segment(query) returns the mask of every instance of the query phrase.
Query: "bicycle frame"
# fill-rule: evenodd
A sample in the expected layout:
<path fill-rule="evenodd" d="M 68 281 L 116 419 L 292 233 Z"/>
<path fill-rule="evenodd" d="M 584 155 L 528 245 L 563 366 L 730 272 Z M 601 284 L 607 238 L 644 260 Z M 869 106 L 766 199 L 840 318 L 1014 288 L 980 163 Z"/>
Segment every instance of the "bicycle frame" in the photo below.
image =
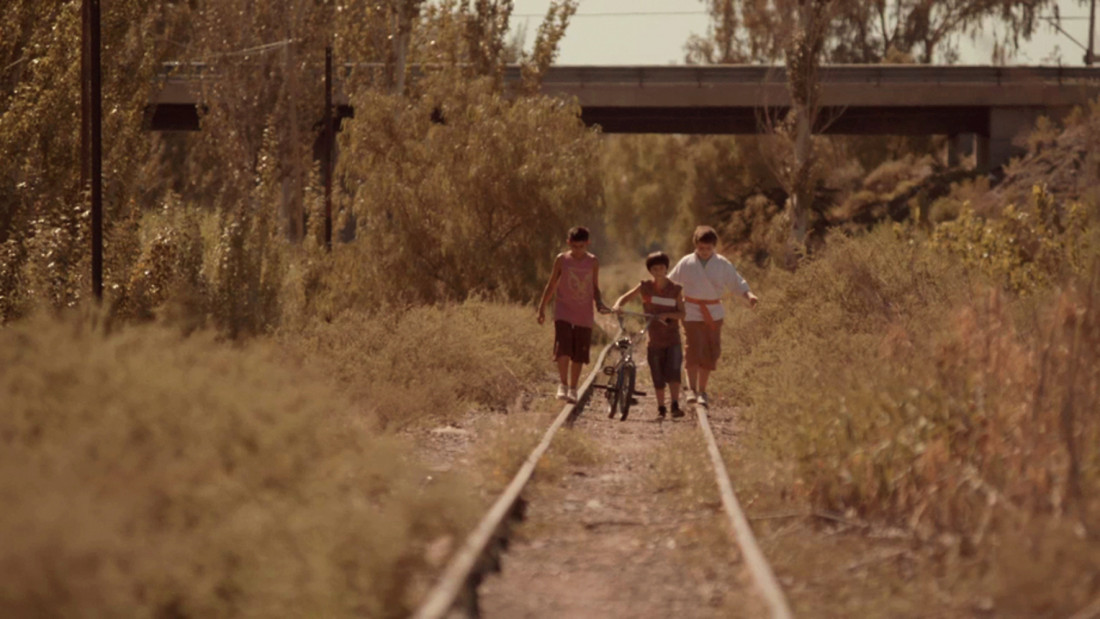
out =
<path fill-rule="evenodd" d="M 617 411 L 621 413 L 621 420 L 625 420 L 631 405 L 636 402 L 634 396 L 644 396 L 645 392 L 635 390 L 636 366 L 633 355 L 635 345 L 648 330 L 657 315 L 622 311 L 617 313 L 621 336 L 613 343 L 613 348 L 619 351 L 619 358 L 616 363 L 604 368 L 604 372 L 609 378 L 607 385 L 599 385 L 595 387 L 604 389 L 609 403 L 609 417 L 613 419 Z M 634 316 L 646 319 L 645 327 L 633 334 L 625 327 L 624 316 Z"/>

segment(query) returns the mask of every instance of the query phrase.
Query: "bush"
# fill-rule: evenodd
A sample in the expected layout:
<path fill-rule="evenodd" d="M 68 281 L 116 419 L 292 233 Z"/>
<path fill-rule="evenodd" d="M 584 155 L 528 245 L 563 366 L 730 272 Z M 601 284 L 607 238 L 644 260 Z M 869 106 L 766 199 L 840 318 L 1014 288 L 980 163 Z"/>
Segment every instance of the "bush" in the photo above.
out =
<path fill-rule="evenodd" d="M 271 348 L 256 345 L 234 351 L 201 334 L 186 339 L 157 327 L 130 328 L 106 337 L 82 322 L 35 319 L 0 329 L 0 493 L 6 506 L 0 513 L 0 536 L 6 543 L 0 562 L 0 614 L 7 616 L 406 616 L 438 566 L 430 562 L 425 550 L 432 541 L 465 532 L 476 515 L 476 498 L 459 479 L 424 485 L 424 473 L 399 441 L 375 435 L 371 417 L 355 412 L 337 389 L 309 367 L 290 364 Z"/>
<path fill-rule="evenodd" d="M 1090 239 L 1088 230 L 1091 224 L 1088 210 L 1079 203 L 1061 204 L 1041 186 L 1034 186 L 1030 201 L 1023 206 L 1007 205 L 997 216 L 981 217 L 965 202 L 958 217 L 935 227 L 932 238 L 933 246 L 957 256 L 965 265 L 978 269 L 1000 281 L 1007 289 L 1028 292 L 1045 287 L 1066 277 L 1079 276 L 1088 266 Z"/>
<path fill-rule="evenodd" d="M 354 252 L 359 269 L 348 274 L 352 287 L 410 304 L 463 299 L 476 294 L 526 303 L 536 296 L 571 225 L 593 225 L 599 218 L 601 194 L 594 160 L 598 136 L 580 123 L 578 107 L 545 97 L 510 100 L 494 89 L 492 79 L 463 79 L 454 68 L 423 78 L 413 99 L 367 92 L 356 98 L 356 108 L 363 111 L 341 136 L 344 149 L 340 173 L 349 190 L 348 205 L 356 220 L 358 241 L 343 251 Z M 432 115 L 441 116 L 442 123 L 433 123 Z"/>
<path fill-rule="evenodd" d="M 508 408 L 524 390 L 553 369 L 550 358 L 552 329 L 538 325 L 530 308 L 472 300 L 462 304 L 405 308 L 395 307 L 374 313 L 349 311 L 329 322 L 315 321 L 302 329 L 280 335 L 286 344 L 339 382 L 358 406 L 367 407 L 385 425 L 402 426 L 422 420 L 457 419 L 473 406 L 500 410 Z"/>
<path fill-rule="evenodd" d="M 961 267 L 937 246 L 881 228 L 868 236 L 832 241 L 826 251 L 791 275 L 773 271 L 755 285 L 763 301 L 755 314 L 735 313 L 729 322 L 730 356 L 738 360 L 720 367 L 714 378 L 732 386 L 737 399 L 752 402 L 750 426 L 767 440 L 776 456 L 797 463 L 799 487 L 818 508 L 856 514 L 906 529 L 918 540 L 951 546 L 955 555 L 974 556 L 995 573 L 1004 596 L 1035 575 L 1011 568 L 1029 552 L 1073 553 L 1075 564 L 1096 566 L 1100 548 L 1090 541 L 1071 551 L 1061 540 L 1096 519 L 1100 493 L 1100 457 L 1087 447 L 1100 437 L 1100 423 L 1095 414 L 1100 387 L 1100 267 L 1070 278 L 1062 289 L 1034 286 L 1034 297 L 1016 297 Z M 1058 580 L 1075 594 L 1058 600 L 1058 615 L 1083 605 L 1095 591 L 1070 582 L 1088 576 L 1077 573 Z"/>

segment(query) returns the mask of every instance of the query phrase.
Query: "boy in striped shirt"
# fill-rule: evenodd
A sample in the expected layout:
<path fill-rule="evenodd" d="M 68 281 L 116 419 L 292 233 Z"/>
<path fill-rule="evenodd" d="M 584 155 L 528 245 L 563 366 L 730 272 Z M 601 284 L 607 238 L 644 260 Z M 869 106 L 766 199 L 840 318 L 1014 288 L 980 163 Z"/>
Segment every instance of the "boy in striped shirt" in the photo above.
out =
<path fill-rule="evenodd" d="M 655 316 L 649 327 L 648 333 L 647 358 L 658 404 L 658 417 L 663 419 L 668 411 L 665 405 L 665 386 L 670 390 L 672 417 L 677 418 L 684 415 L 678 403 L 682 373 L 682 352 L 678 321 L 683 320 L 685 310 L 681 286 L 670 281 L 667 276 L 671 259 L 663 252 L 658 251 L 650 254 L 646 260 L 646 267 L 652 276 L 652 280 L 644 280 L 619 298 L 612 307 L 612 311 L 620 312 L 623 305 L 640 294 L 643 301 L 644 312 Z"/>

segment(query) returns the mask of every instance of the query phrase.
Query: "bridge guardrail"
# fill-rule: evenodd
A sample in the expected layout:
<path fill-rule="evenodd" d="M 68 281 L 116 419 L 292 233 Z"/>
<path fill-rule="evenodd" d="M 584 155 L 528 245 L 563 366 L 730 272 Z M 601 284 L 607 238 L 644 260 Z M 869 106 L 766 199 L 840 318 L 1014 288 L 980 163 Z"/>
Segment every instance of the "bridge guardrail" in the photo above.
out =
<path fill-rule="evenodd" d="M 1100 82 L 1100 68 L 1080 67 L 1013 67 L 967 66 L 889 65 L 826 65 L 819 68 L 821 80 L 826 83 L 934 83 L 1001 84 L 1007 82 L 1052 82 L 1081 81 Z M 781 66 L 743 65 L 711 65 L 707 66 L 625 66 L 618 67 L 566 66 L 551 67 L 543 79 L 544 84 L 567 83 L 581 84 L 596 83 L 670 84 L 675 83 L 786 83 L 786 69 Z M 506 79 L 518 79 L 518 69 L 505 70 Z"/>
<path fill-rule="evenodd" d="M 1007 67 L 976 65 L 942 66 L 923 65 L 823 65 L 819 70 L 822 81 L 828 83 L 992 83 L 1045 81 L 1055 83 L 1070 81 L 1100 82 L 1100 67 L 1083 67 L 1019 66 Z M 551 66 L 543 78 L 544 84 L 563 83 L 699 83 L 706 82 L 783 83 L 787 80 L 785 67 L 777 65 L 580 66 Z M 177 62 L 165 62 L 159 75 L 163 78 L 185 79 L 208 76 L 214 72 L 214 66 L 203 62 Z M 382 69 L 381 63 L 344 63 L 345 76 L 355 69 Z M 514 82 L 520 80 L 520 66 L 510 65 L 503 70 L 505 81 Z M 421 70 L 413 65 L 409 70 L 415 74 Z"/>

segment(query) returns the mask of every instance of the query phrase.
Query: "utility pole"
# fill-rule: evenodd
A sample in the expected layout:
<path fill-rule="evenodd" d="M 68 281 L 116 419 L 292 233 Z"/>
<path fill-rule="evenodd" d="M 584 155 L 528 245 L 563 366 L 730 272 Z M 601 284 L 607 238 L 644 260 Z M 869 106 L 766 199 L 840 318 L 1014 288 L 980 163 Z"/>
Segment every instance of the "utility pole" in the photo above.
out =
<path fill-rule="evenodd" d="M 1090 6 L 1089 23 L 1088 44 L 1086 52 L 1085 61 L 1086 66 L 1092 66 L 1095 59 L 1094 50 L 1096 7 L 1096 0 L 1091 0 Z"/>
<path fill-rule="evenodd" d="M 80 141 L 81 145 L 80 156 L 80 192 L 87 190 L 88 186 L 90 167 L 90 95 L 89 91 L 90 85 L 89 75 L 90 69 L 89 13 L 90 9 L 88 0 L 84 0 L 82 5 L 81 72 L 81 130 Z"/>
<path fill-rule="evenodd" d="M 102 158 L 102 84 L 101 61 L 101 19 L 100 0 L 84 0 L 83 9 L 82 94 L 82 155 L 86 158 L 82 163 L 82 180 L 90 180 L 91 190 L 92 290 L 97 302 L 102 300 L 103 287 Z"/>
<path fill-rule="evenodd" d="M 332 197 L 334 146 L 333 110 L 332 105 L 332 46 L 327 46 L 325 53 L 325 99 L 323 141 L 324 152 L 322 157 L 324 192 L 325 223 L 324 232 L 326 249 L 332 250 Z"/>

